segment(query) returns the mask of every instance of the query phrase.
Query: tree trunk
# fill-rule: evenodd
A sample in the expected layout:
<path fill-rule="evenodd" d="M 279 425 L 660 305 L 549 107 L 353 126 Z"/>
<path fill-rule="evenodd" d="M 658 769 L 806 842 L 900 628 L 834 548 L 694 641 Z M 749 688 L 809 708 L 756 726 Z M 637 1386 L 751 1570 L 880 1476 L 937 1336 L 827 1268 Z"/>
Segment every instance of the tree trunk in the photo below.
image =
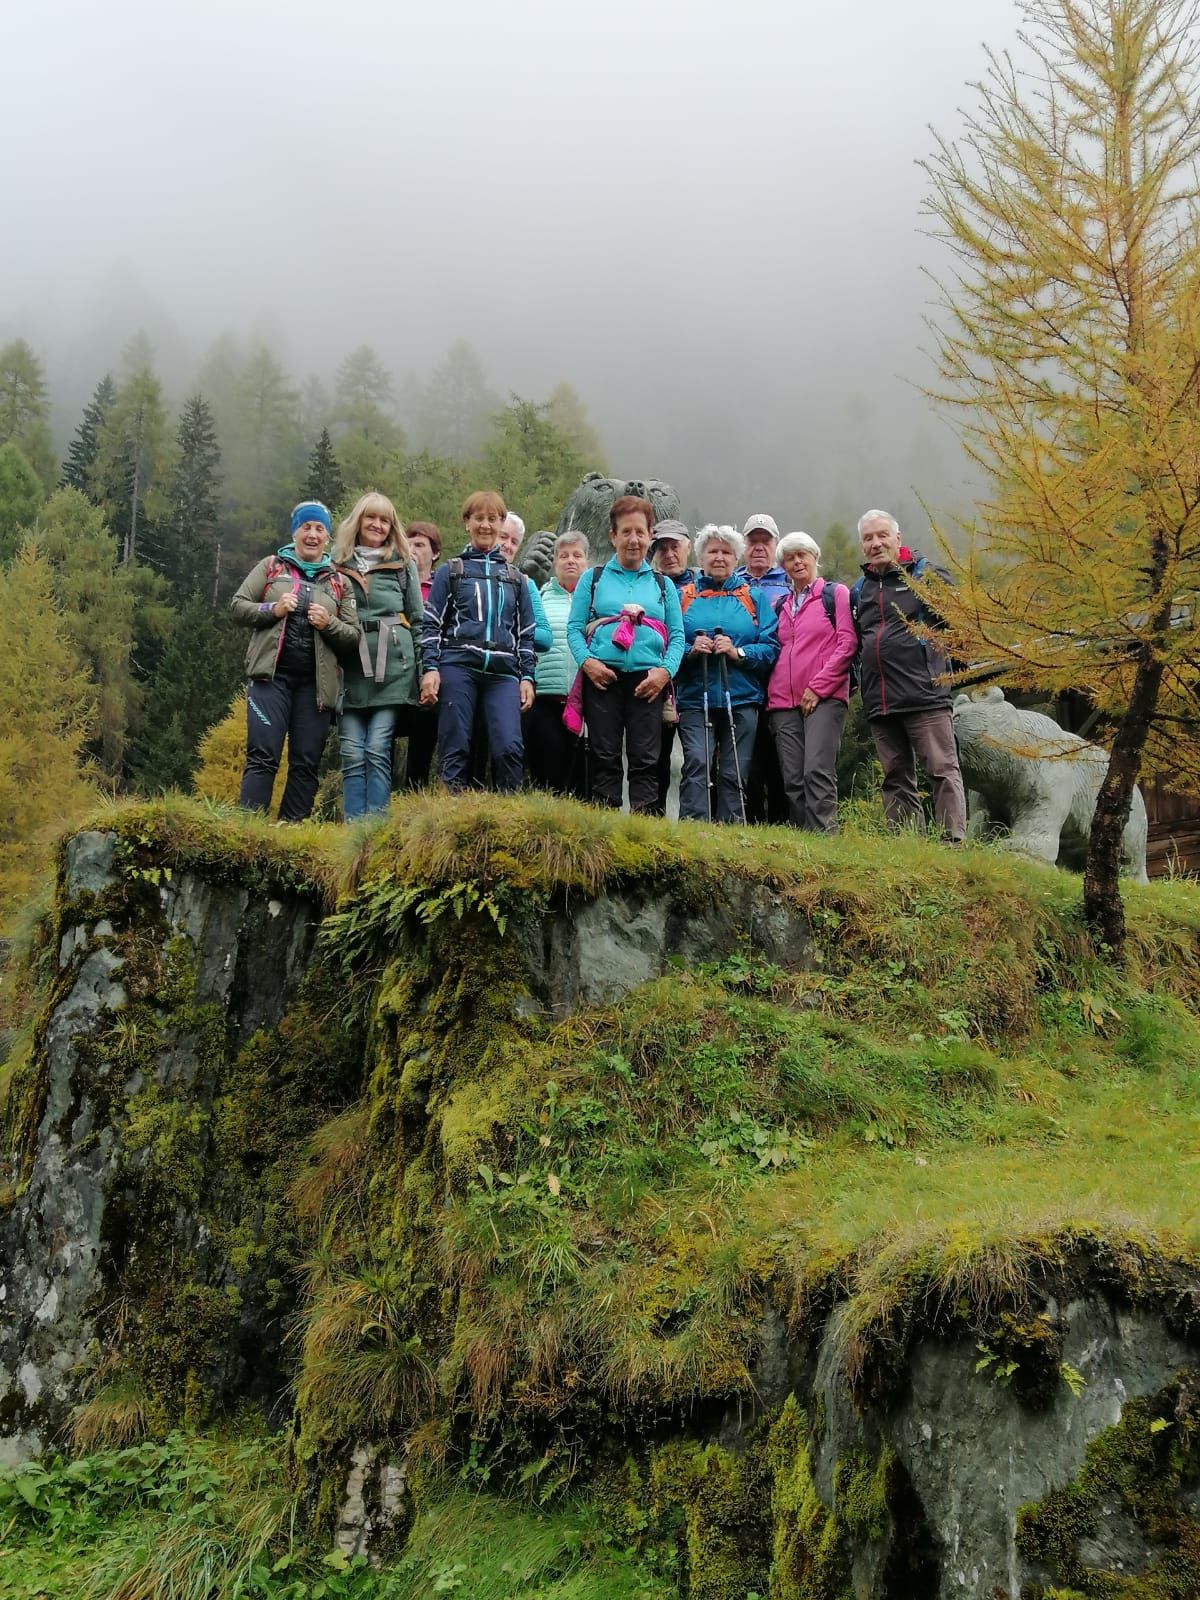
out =
<path fill-rule="evenodd" d="M 215 612 L 218 603 L 221 551 L 221 543 L 219 539 L 215 544 L 212 597 L 211 606 Z"/>
<path fill-rule="evenodd" d="M 1139 778 L 1143 754 L 1157 703 L 1164 666 L 1146 647 L 1137 668 L 1129 705 L 1120 723 L 1111 752 L 1108 769 L 1100 789 L 1089 835 L 1083 885 L 1085 917 L 1096 951 L 1107 951 L 1117 963 L 1123 962 L 1126 927 L 1119 883 L 1122 835 L 1130 814 L 1133 790 Z M 1163 621 L 1169 621 L 1169 610 Z"/>

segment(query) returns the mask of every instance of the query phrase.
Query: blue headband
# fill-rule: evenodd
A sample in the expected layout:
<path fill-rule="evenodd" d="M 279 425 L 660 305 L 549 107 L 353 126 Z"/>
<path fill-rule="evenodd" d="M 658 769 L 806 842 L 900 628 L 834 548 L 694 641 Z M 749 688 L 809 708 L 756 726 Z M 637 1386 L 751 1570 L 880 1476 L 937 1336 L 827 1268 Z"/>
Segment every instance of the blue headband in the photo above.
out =
<path fill-rule="evenodd" d="M 332 533 L 331 513 L 325 505 L 317 501 L 309 501 L 298 504 L 291 513 L 291 532 L 293 536 L 304 523 L 314 521 L 322 523 L 328 532 Z"/>

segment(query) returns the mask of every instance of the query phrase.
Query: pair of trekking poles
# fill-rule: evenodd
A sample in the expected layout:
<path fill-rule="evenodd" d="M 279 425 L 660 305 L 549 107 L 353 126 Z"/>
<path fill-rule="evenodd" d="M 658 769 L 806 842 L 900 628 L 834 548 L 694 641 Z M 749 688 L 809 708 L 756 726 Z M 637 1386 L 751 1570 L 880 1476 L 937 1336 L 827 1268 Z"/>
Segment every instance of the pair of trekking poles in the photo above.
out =
<path fill-rule="evenodd" d="M 706 786 L 709 822 L 714 821 L 713 728 L 710 709 L 710 653 L 703 653 L 701 657 L 703 719 L 705 752 Z M 716 656 L 723 707 L 728 721 L 730 743 L 732 750 L 742 824 L 747 824 L 745 788 L 741 771 L 729 684 L 727 658 L 723 653 Z M 715 641 L 722 637 L 723 630 L 715 628 L 709 636 L 702 629 L 695 637 L 710 637 Z"/>

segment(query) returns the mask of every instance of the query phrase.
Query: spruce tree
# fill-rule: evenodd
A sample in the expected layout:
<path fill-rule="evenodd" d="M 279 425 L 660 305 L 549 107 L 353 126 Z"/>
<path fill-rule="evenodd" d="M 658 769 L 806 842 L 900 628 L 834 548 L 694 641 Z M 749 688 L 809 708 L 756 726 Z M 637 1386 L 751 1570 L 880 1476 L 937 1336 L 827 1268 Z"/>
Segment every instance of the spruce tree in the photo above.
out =
<path fill-rule="evenodd" d="M 42 482 L 22 451 L 14 441 L 10 440 L 0 445 L 0 561 L 10 559 L 17 549 L 23 531 L 32 527 L 44 498 Z"/>
<path fill-rule="evenodd" d="M 155 563 L 167 578 L 180 602 L 196 595 L 206 597 L 210 608 L 216 603 L 216 565 L 218 545 L 218 495 L 220 456 L 214 416 L 205 399 L 198 393 L 186 401 L 181 412 L 176 435 L 176 465 L 168 493 L 168 509 L 161 531 L 160 559 Z"/>
<path fill-rule="evenodd" d="M 50 564 L 63 629 L 74 642 L 95 683 L 100 707 L 93 753 L 111 778 L 123 776 L 129 737 L 141 725 L 146 657 L 169 635 L 172 615 L 165 603 L 164 581 L 139 562 L 119 563 L 118 553 L 102 512 L 77 491 L 60 489 L 43 507 L 38 520 L 37 546 Z"/>
<path fill-rule="evenodd" d="M 97 484 L 120 543 L 123 562 L 130 563 L 139 555 L 139 539 L 148 523 L 153 524 L 162 513 L 162 486 L 166 465 L 167 427 L 160 382 L 148 365 L 133 370 L 121 386 L 99 432 L 99 449 L 95 465 Z"/>
<path fill-rule="evenodd" d="M 310 456 L 308 475 L 305 485 L 305 494 L 320 501 L 332 510 L 337 508 L 346 495 L 346 485 L 331 440 L 328 428 L 324 426 Z"/>
<path fill-rule="evenodd" d="M 199 744 L 207 730 L 224 716 L 241 678 L 245 636 L 225 617 L 214 618 L 208 601 L 198 593 L 182 609 L 171 637 L 156 666 L 146 696 L 143 729 L 134 742 L 129 772 L 134 785 L 147 794 L 171 788 L 188 790 L 199 761 Z"/>
<path fill-rule="evenodd" d="M 116 399 L 116 387 L 110 374 L 105 374 L 98 384 L 72 440 L 63 466 L 59 484 L 60 488 L 74 488 L 92 497 L 94 485 L 93 472 L 99 452 L 101 431 L 106 417 Z"/>

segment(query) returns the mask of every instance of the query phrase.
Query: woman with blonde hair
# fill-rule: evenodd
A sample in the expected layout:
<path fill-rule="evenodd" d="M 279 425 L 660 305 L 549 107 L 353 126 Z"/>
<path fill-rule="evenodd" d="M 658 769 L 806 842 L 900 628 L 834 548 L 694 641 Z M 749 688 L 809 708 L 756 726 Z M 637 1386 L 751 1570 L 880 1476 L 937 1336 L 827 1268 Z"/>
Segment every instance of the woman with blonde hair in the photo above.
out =
<path fill-rule="evenodd" d="M 403 529 L 392 502 L 380 493 L 364 493 L 338 529 L 334 547 L 335 563 L 355 592 L 361 631 L 358 655 L 346 664 L 343 703 L 339 718 L 339 740 L 343 777 L 343 809 L 346 822 L 387 808 L 391 792 L 393 743 L 402 710 L 416 706 L 419 694 L 423 608 L 420 579 Z"/>

